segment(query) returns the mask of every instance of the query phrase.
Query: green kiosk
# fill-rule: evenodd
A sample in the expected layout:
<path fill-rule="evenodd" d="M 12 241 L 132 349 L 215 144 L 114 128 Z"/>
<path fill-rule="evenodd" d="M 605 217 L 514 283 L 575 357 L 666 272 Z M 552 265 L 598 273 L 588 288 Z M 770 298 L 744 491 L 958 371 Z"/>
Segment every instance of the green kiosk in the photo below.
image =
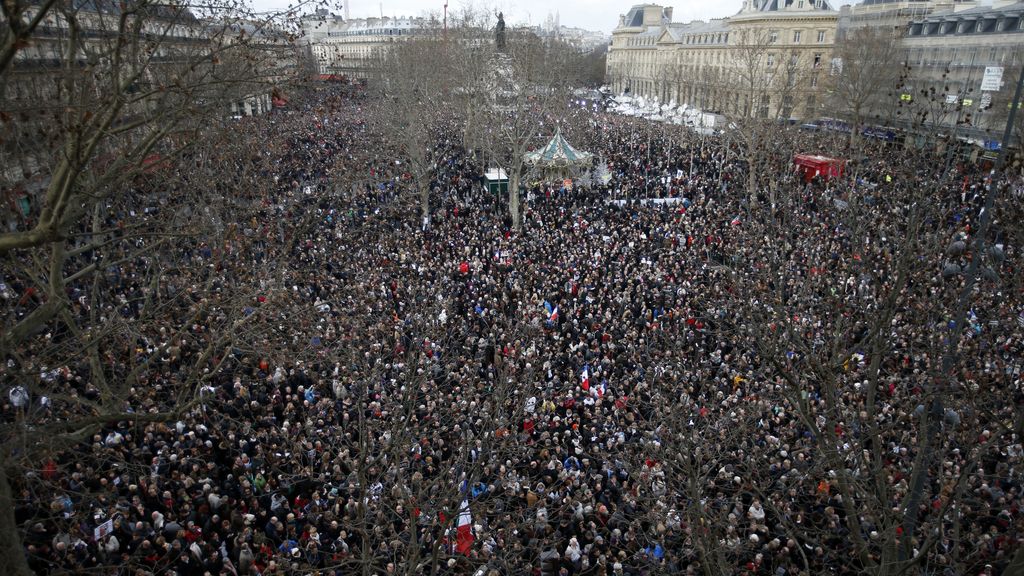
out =
<path fill-rule="evenodd" d="M 503 169 L 497 167 L 493 167 L 486 170 L 484 176 L 485 184 L 488 192 L 492 194 L 506 194 L 509 189 L 509 180 L 507 174 Z"/>

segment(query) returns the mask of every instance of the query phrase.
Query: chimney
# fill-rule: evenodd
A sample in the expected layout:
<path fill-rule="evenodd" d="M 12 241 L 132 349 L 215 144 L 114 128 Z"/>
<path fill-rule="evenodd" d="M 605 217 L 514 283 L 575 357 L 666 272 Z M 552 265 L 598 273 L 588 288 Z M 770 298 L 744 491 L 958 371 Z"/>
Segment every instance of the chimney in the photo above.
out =
<path fill-rule="evenodd" d="M 345 0 L 344 5 L 344 20 L 347 21 L 350 19 L 350 0 Z"/>
<path fill-rule="evenodd" d="M 672 21 L 673 11 L 673 7 L 669 6 L 664 8 L 664 17 L 665 21 L 670 22 Z"/>

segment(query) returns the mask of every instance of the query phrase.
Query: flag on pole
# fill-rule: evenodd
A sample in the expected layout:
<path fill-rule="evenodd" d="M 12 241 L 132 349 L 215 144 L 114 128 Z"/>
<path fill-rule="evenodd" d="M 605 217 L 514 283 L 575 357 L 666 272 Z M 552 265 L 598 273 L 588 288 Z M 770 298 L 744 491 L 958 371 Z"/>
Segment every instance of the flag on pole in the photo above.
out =
<path fill-rule="evenodd" d="M 589 365 L 585 365 L 581 373 L 581 386 L 584 391 L 590 391 L 589 369 Z"/>
<path fill-rule="evenodd" d="M 455 548 L 457 552 L 468 556 L 471 546 L 474 541 L 474 537 L 472 531 L 472 520 L 468 500 L 464 499 L 461 504 L 457 524 L 456 543 Z"/>

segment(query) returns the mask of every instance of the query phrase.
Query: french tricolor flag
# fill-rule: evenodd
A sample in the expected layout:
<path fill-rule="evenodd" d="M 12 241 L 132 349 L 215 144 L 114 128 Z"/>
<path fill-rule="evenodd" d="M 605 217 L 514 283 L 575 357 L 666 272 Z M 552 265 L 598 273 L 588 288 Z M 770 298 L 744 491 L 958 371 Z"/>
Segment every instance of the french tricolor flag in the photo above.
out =
<path fill-rule="evenodd" d="M 552 306 L 552 304 L 546 300 L 542 303 L 548 316 L 547 322 L 553 324 L 557 322 L 559 313 L 559 309 L 558 306 Z"/>
<path fill-rule="evenodd" d="M 585 365 L 581 373 L 581 384 L 583 391 L 590 391 L 589 366 Z"/>
<path fill-rule="evenodd" d="M 472 519 L 470 510 L 468 500 L 464 499 L 461 504 L 457 524 L 456 541 L 455 548 L 456 552 L 468 556 L 472 545 L 475 539 L 472 532 Z"/>

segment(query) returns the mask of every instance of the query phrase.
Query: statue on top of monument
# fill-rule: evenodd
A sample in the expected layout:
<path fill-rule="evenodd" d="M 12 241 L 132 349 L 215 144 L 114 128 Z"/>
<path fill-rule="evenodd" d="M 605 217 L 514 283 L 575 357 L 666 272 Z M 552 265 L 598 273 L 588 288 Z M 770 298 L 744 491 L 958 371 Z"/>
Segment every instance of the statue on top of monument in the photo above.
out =
<path fill-rule="evenodd" d="M 503 13 L 499 12 L 498 19 L 495 31 L 496 49 L 500 52 L 504 52 L 506 48 L 506 28 L 503 16 Z"/>

